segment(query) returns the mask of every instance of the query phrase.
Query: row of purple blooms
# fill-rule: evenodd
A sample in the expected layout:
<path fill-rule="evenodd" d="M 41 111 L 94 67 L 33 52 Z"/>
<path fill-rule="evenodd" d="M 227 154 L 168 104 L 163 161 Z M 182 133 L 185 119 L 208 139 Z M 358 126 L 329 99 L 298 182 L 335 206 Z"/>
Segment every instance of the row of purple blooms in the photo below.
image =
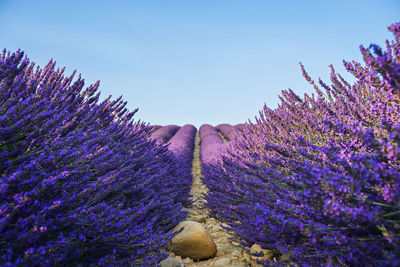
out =
<path fill-rule="evenodd" d="M 192 167 L 193 155 L 195 144 L 195 138 L 197 130 L 193 125 L 188 124 L 181 127 L 175 125 L 159 126 L 158 125 L 152 126 L 151 138 L 155 139 L 160 144 L 164 144 L 168 146 L 168 149 L 172 154 L 179 167 L 180 174 L 182 177 L 179 182 L 180 186 L 177 190 L 177 196 L 184 204 L 184 206 L 190 206 L 191 204 L 188 200 L 190 196 L 190 192 L 192 181 Z"/>
<path fill-rule="evenodd" d="M 394 35 L 394 40 L 386 42 L 386 52 L 375 44 L 367 48 L 360 46 L 365 65 L 353 61 L 344 63 L 345 67 L 357 79 L 354 84 L 347 83 L 331 66 L 331 86 L 322 81 L 314 82 L 301 65 L 304 77 L 315 88 L 315 94 L 300 97 L 291 90 L 283 90 L 279 107 L 273 110 L 265 106 L 256 121 L 245 126 L 242 134 L 227 146 L 222 143 L 215 128 L 208 126 L 200 127 L 200 134 L 203 138 L 202 158 L 204 181 L 209 190 L 206 199 L 211 215 L 228 224 L 228 228 L 241 244 L 249 247 L 256 244 L 277 254 L 284 253 L 298 266 L 400 266 L 400 23 L 395 23 L 388 28 Z M 226 151 L 219 159 L 215 150 Z"/>
<path fill-rule="evenodd" d="M 170 141 L 170 147 L 159 143 L 150 136 L 154 128 L 140 122 L 132 121 L 135 111 L 129 112 L 121 99 L 99 101 L 98 82 L 84 89 L 84 81 L 80 76 L 74 80 L 74 74 L 64 77 L 64 69 L 57 69 L 52 61 L 43 69 L 37 67 L 20 51 L 11 53 L 4 50 L 0 57 L 0 266 L 65 266 L 69 265 L 102 266 L 154 266 L 167 256 L 163 249 L 173 236 L 171 229 L 187 216 L 182 207 L 188 203 L 188 195 L 191 178 L 188 163 L 193 154 L 195 127 L 183 126 Z"/>

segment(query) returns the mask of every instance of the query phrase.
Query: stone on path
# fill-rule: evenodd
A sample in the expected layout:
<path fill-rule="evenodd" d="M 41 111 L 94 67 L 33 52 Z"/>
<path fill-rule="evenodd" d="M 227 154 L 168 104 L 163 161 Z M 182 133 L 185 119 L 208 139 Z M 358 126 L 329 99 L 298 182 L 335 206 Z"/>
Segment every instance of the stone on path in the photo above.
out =
<path fill-rule="evenodd" d="M 238 250 L 236 250 L 232 252 L 231 255 L 238 258 L 242 257 L 242 253 Z"/>
<path fill-rule="evenodd" d="M 183 258 L 183 263 L 188 264 L 192 262 L 193 261 L 189 258 L 185 258 L 184 260 Z"/>
<path fill-rule="evenodd" d="M 176 259 L 172 257 L 169 257 L 160 262 L 161 267 L 184 267 L 184 265 L 182 264 Z"/>
<path fill-rule="evenodd" d="M 183 221 L 178 224 L 173 230 L 173 232 L 178 232 L 182 227 L 185 228 L 172 239 L 172 251 L 177 255 L 184 257 L 188 257 L 195 260 L 201 260 L 210 258 L 214 256 L 217 250 L 216 245 L 212 237 L 201 224 L 196 222 L 190 221 Z"/>
<path fill-rule="evenodd" d="M 190 219 L 193 221 L 200 223 L 205 223 L 207 218 L 207 217 L 203 215 L 204 216 L 200 215 L 196 215 L 198 216 L 194 216 Z"/>
<path fill-rule="evenodd" d="M 228 258 L 220 258 L 214 262 L 213 266 L 220 267 L 224 267 L 229 266 L 229 265 L 231 262 L 232 261 Z"/>

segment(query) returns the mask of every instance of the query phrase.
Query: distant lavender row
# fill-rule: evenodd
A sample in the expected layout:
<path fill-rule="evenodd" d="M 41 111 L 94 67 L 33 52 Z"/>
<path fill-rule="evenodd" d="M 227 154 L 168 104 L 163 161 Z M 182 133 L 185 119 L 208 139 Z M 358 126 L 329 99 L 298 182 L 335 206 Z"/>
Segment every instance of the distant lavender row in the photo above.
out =
<path fill-rule="evenodd" d="M 239 133 L 243 132 L 244 127 L 245 129 L 246 124 L 242 123 L 243 124 L 238 124 L 234 126 L 235 130 Z"/>
<path fill-rule="evenodd" d="M 151 132 L 154 132 L 162 127 L 163 126 L 157 125 L 150 125 L 149 127 L 151 128 Z"/>
<path fill-rule="evenodd" d="M 217 132 L 216 128 L 208 124 L 205 124 L 200 127 L 199 131 L 200 139 L 200 158 L 201 158 L 203 174 L 207 172 L 208 166 L 217 164 L 220 160 L 220 154 L 224 152 L 225 150 L 224 142 Z"/>
<path fill-rule="evenodd" d="M 191 188 L 192 180 L 192 166 L 193 156 L 195 144 L 195 137 L 197 130 L 193 125 L 183 125 L 176 133 L 168 142 L 168 149 L 173 155 L 180 168 L 179 171 L 179 181 L 180 187 L 177 192 L 178 196 L 184 204 L 189 204 L 187 202 Z"/>
<path fill-rule="evenodd" d="M 181 165 L 191 166 L 193 158 L 194 144 L 195 137 L 197 130 L 193 125 L 183 125 L 169 141 L 169 149 Z"/>
<path fill-rule="evenodd" d="M 234 126 L 233 126 L 229 124 L 220 124 L 215 127 L 218 131 L 220 131 L 223 136 L 229 141 L 232 141 L 236 137 L 238 133 Z"/>
<path fill-rule="evenodd" d="M 167 125 L 169 126 L 164 126 L 160 127 L 154 131 L 152 132 L 151 137 L 155 139 L 159 143 L 167 143 L 174 135 L 179 129 L 181 127 L 174 125 Z"/>
<path fill-rule="evenodd" d="M 243 245 L 250 246 L 256 243 L 263 248 L 273 250 L 276 256 L 283 252 L 299 266 L 400 266 L 400 44 L 400 22 L 388 27 L 394 34 L 395 40 L 386 42 L 386 52 L 374 44 L 367 49 L 361 46 L 365 66 L 353 61 L 344 63 L 346 69 L 354 75 L 357 80 L 352 86 L 331 68 L 331 86 L 319 80 L 319 86 L 310 78 L 301 64 L 303 75 L 314 88 L 317 95 L 300 97 L 291 90 L 282 91 L 281 103 L 277 109 L 272 110 L 265 106 L 255 124 L 244 127 L 242 137 L 236 141 L 223 159 L 222 166 L 215 165 L 208 170 L 206 181 L 209 192 L 206 197 L 210 213 L 228 224 L 235 236 Z"/>

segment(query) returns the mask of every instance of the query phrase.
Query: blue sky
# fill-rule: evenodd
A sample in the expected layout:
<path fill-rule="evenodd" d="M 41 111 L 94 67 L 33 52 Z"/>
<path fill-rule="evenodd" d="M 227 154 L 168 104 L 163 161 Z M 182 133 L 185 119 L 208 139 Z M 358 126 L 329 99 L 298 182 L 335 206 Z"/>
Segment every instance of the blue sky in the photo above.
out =
<path fill-rule="evenodd" d="M 43 67 L 52 57 L 60 68 L 66 66 L 66 74 L 70 74 L 75 68 L 84 77 L 87 85 L 99 80 L 103 99 L 111 94 L 115 98 L 122 94 L 130 109 L 139 108 L 136 118 L 152 124 L 193 124 L 197 127 L 204 123 L 215 125 L 221 123 L 235 124 L 254 119 L 265 103 L 274 109 L 279 101 L 280 90 L 290 88 L 300 95 L 313 92 L 311 86 L 307 84 L 302 76 L 298 62 L 302 62 L 311 76 L 316 80 L 320 77 L 327 82 L 329 77 L 329 64 L 333 64 L 339 73 L 351 81 L 351 76 L 345 73 L 342 63 L 342 59 L 362 61 L 358 46 L 373 43 L 384 45 L 384 40 L 393 38 L 386 27 L 400 20 L 400 0 L 306 1 L 217 1 L 150 1 L 34 1 L 0 0 L 0 47 L 12 51 L 21 48 L 31 60 Z"/>

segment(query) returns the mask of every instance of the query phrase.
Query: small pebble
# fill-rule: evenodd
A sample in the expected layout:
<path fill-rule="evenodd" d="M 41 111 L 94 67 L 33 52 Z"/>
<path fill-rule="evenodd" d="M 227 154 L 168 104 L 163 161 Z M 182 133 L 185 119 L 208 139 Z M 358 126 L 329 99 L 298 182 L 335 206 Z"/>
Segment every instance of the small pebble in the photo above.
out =
<path fill-rule="evenodd" d="M 237 250 L 236 250 L 234 251 L 233 251 L 231 255 L 235 257 L 239 257 L 238 258 L 242 256 L 241 252 Z"/>
<path fill-rule="evenodd" d="M 190 219 L 193 221 L 201 223 L 205 223 L 206 221 L 206 217 L 204 216 L 194 216 Z"/>
<path fill-rule="evenodd" d="M 215 257 L 219 257 L 224 255 L 225 253 L 224 252 L 226 251 L 220 251 L 222 250 L 218 251 L 217 252 L 215 256 Z"/>
<path fill-rule="evenodd" d="M 229 258 L 221 258 L 217 260 L 216 260 L 213 265 L 214 266 L 224 267 L 229 265 L 231 261 Z"/>
<path fill-rule="evenodd" d="M 193 261 L 189 258 L 185 258 L 185 260 L 184 258 L 182 262 L 186 264 L 188 264 L 192 262 Z"/>
<path fill-rule="evenodd" d="M 181 263 L 176 259 L 171 257 L 167 257 L 169 258 L 163 260 L 163 261 L 160 262 L 160 266 L 163 267 L 181 267 Z"/>

